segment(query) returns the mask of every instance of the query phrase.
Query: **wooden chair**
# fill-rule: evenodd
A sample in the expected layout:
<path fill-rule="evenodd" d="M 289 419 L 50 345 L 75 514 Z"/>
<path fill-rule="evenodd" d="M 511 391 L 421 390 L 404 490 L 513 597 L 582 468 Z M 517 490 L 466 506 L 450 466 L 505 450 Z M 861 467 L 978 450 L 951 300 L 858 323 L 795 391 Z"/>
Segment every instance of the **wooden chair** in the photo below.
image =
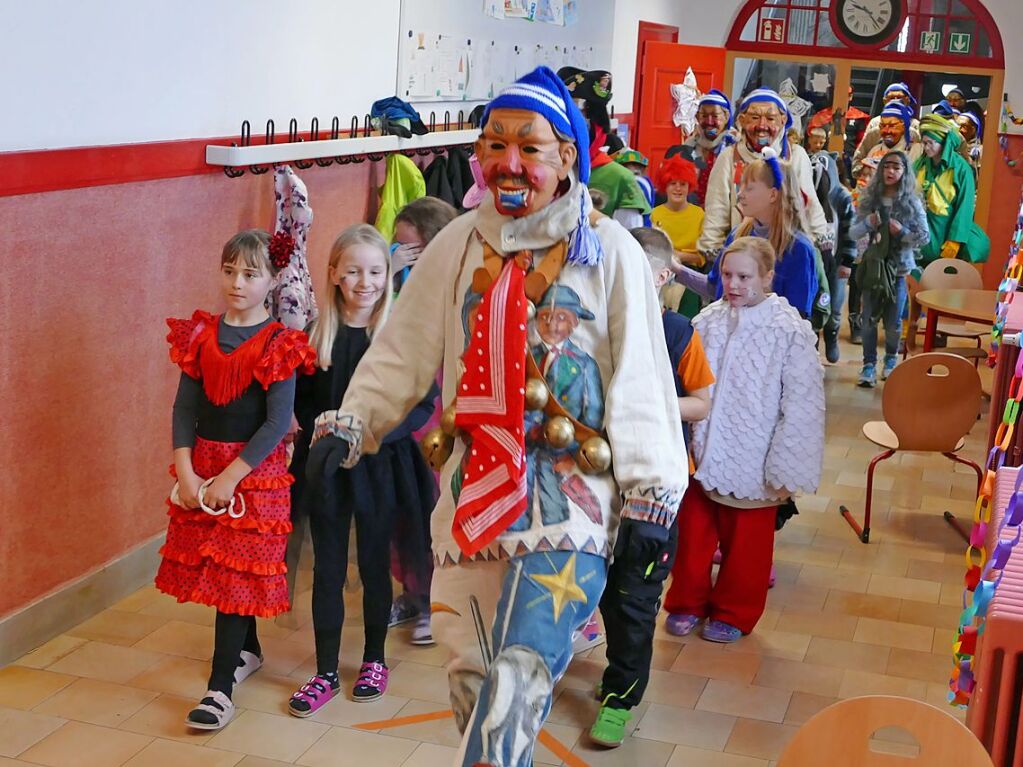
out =
<path fill-rule="evenodd" d="M 923 271 L 919 282 L 910 295 L 910 321 L 911 332 L 923 331 L 920 308 L 912 298 L 919 290 L 944 289 L 984 289 L 981 273 L 971 264 L 953 259 L 937 259 L 929 264 Z M 989 327 L 953 319 L 941 318 L 938 323 L 937 332 L 949 337 L 968 339 L 975 341 L 976 347 L 956 347 L 946 348 L 947 352 L 973 360 L 975 367 L 979 365 L 980 359 L 986 359 L 988 353 L 982 348 L 982 339 L 990 333 Z M 904 360 L 909 349 L 903 348 Z"/>
<path fill-rule="evenodd" d="M 923 452 L 938 452 L 955 462 L 970 466 L 977 473 L 978 493 L 983 475 L 981 466 L 956 454 L 965 445 L 965 437 L 977 421 L 982 395 L 980 376 L 976 369 L 964 358 L 949 353 L 927 353 L 912 357 L 897 366 L 885 383 L 882 398 L 883 420 L 865 423 L 862 430 L 866 438 L 885 450 L 872 459 L 867 470 L 865 516 L 862 528 L 847 507 L 841 505 L 840 512 L 864 544 L 869 542 L 873 479 L 877 464 L 900 451 Z M 967 541 L 968 535 L 951 513 L 945 512 L 944 519 Z"/>
<path fill-rule="evenodd" d="M 888 696 L 866 696 L 839 701 L 818 713 L 802 726 L 786 747 L 778 763 L 778 767 L 896 767 L 994 767 L 993 762 L 981 743 L 967 727 L 948 713 L 934 706 L 913 699 Z M 886 727 L 899 727 L 910 733 L 919 744 L 919 754 L 916 758 L 875 752 L 869 747 L 872 734 Z"/>

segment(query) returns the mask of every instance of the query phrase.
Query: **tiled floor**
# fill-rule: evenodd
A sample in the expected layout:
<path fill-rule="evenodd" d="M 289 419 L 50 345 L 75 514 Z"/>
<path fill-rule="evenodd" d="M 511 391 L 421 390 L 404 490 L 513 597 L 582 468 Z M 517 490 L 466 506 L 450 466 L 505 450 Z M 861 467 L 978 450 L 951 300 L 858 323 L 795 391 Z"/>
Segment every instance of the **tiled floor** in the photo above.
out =
<path fill-rule="evenodd" d="M 838 514 L 840 503 L 862 508 L 866 463 L 876 452 L 859 433 L 862 422 L 879 416 L 881 393 L 852 386 L 859 366 L 849 361 L 828 368 L 828 437 L 820 495 L 800 501 L 800 512 L 777 537 L 778 583 L 769 596 L 769 609 L 754 634 L 731 646 L 712 645 L 697 638 L 678 640 L 658 629 L 652 679 L 644 703 L 636 710 L 632 737 L 617 751 L 598 751 L 588 744 L 585 733 L 597 709 L 590 690 L 602 671 L 602 646 L 577 659 L 560 685 L 546 731 L 583 761 L 564 762 L 544 745 L 536 750 L 536 765 L 678 767 L 769 767 L 801 723 L 838 698 L 875 693 L 898 694 L 943 705 L 963 564 L 963 544 L 941 519 L 944 508 L 967 518 L 973 510 L 973 475 L 940 458 L 905 454 L 879 468 L 871 544 L 861 545 Z M 309 593 L 305 590 L 291 620 L 259 624 L 268 664 L 237 690 L 238 717 L 222 733 L 192 734 L 181 722 L 205 686 L 212 645 L 212 609 L 179 604 L 147 587 L 0 671 L 0 766 L 103 767 L 277 767 L 288 764 L 322 767 L 361 764 L 383 767 L 449 767 L 458 738 L 447 718 L 368 732 L 353 725 L 441 711 L 447 698 L 442 651 L 408 646 L 407 628 L 394 631 L 387 642 L 393 677 L 389 694 L 379 702 L 359 705 L 339 697 L 308 721 L 286 715 L 286 698 L 313 670 Z M 349 689 L 361 654 L 358 594 L 348 593 L 350 625 L 345 631 L 344 684 Z M 969 438 L 966 455 L 980 459 L 987 423 L 980 420 Z M 842 350 L 849 359 L 859 350 L 846 345 Z"/>

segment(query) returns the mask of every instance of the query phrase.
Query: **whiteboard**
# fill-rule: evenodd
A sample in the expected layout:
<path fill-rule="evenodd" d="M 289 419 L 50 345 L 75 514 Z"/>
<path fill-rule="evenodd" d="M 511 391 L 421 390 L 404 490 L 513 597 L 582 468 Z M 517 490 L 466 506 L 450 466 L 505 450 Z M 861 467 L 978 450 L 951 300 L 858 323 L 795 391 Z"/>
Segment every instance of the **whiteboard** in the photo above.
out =
<path fill-rule="evenodd" d="M 505 0 L 401 0 L 397 96 L 411 103 L 434 102 L 459 103 L 488 101 L 502 88 L 542 63 L 555 70 L 567 65 L 587 69 L 610 69 L 614 10 L 614 0 L 562 0 L 569 7 L 565 16 L 576 21 L 564 25 L 516 18 L 499 19 L 487 13 L 487 6 L 502 6 Z M 537 5 L 536 0 L 506 0 L 509 5 Z"/>

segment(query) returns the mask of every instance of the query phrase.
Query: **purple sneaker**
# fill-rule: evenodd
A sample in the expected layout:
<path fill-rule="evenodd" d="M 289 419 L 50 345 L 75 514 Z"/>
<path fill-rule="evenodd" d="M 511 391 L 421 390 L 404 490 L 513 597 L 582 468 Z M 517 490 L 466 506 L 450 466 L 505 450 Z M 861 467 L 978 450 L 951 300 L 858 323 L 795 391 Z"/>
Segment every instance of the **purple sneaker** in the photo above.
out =
<path fill-rule="evenodd" d="M 386 691 L 388 681 L 389 671 L 385 664 L 377 662 L 366 662 L 361 665 L 360 673 L 353 690 L 353 701 L 358 702 L 369 702 L 379 699 Z"/>
<path fill-rule="evenodd" d="M 339 684 L 319 675 L 314 675 L 297 691 L 291 697 L 288 704 L 289 712 L 294 716 L 302 718 L 309 717 L 336 695 L 339 690 Z"/>
<path fill-rule="evenodd" d="M 665 623 L 665 627 L 668 633 L 677 636 L 687 636 L 694 630 L 701 620 L 699 616 L 688 614 L 669 614 Z"/>
<path fill-rule="evenodd" d="M 709 620 L 704 626 L 701 634 L 702 638 L 708 641 L 718 643 L 732 643 L 742 638 L 743 634 L 739 628 L 723 622 L 714 620 Z"/>

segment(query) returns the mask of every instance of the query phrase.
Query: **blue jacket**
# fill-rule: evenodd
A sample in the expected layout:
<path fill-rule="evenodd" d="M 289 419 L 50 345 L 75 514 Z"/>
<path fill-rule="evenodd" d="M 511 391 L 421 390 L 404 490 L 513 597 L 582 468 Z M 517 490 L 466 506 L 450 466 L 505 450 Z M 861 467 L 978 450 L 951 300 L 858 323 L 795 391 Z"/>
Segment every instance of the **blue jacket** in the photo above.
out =
<path fill-rule="evenodd" d="M 671 363 L 677 397 L 683 397 L 688 395 L 678 371 L 682 357 L 690 342 L 695 331 L 691 324 L 690 320 L 683 315 L 670 310 L 664 310 L 662 314 L 663 329 Z M 687 446 L 690 442 L 690 429 L 688 423 L 683 422 L 683 429 Z"/>

